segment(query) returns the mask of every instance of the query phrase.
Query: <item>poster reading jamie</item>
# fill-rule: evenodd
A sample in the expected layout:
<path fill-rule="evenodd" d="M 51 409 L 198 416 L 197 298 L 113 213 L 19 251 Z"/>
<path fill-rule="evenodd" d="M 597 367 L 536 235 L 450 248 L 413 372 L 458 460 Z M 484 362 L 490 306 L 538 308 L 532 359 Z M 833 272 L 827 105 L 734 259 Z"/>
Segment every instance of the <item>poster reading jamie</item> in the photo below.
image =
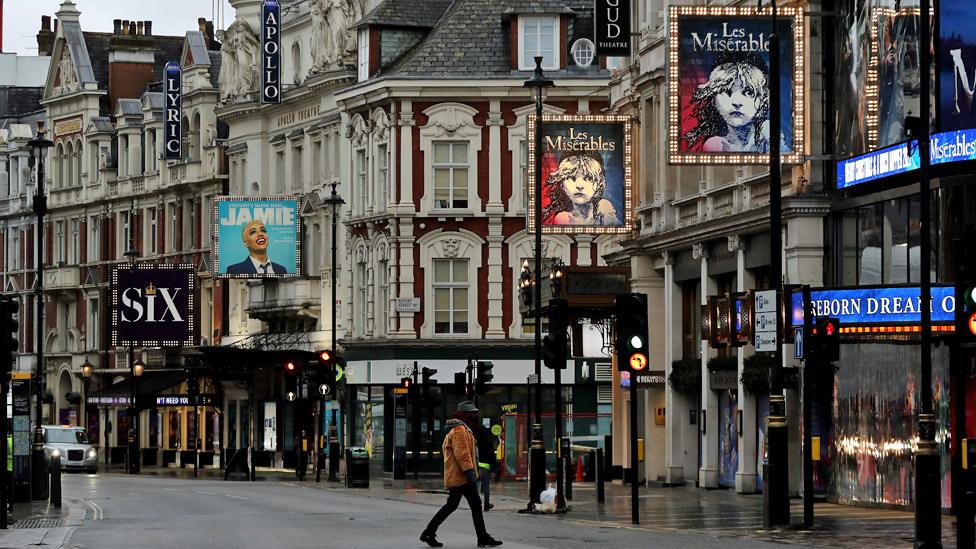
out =
<path fill-rule="evenodd" d="M 299 202 L 297 197 L 268 197 L 264 198 L 226 197 L 216 197 L 214 204 L 215 265 L 217 277 L 255 278 L 299 276 L 300 259 L 300 221 L 298 215 Z"/>
<path fill-rule="evenodd" d="M 772 28 L 770 16 L 749 8 L 671 6 L 669 41 L 669 159 L 670 163 L 725 164 L 767 163 L 770 146 L 770 93 L 769 38 Z M 780 65 L 781 131 L 778 137 L 784 162 L 799 162 L 802 149 L 803 100 L 802 95 L 803 62 L 802 43 L 798 52 L 794 36 L 802 36 L 802 16 L 793 8 L 780 9 L 777 32 L 780 40 Z"/>
<path fill-rule="evenodd" d="M 578 116 L 544 116 L 537 129 L 541 134 L 542 216 L 542 231 L 549 233 L 590 234 L 629 232 L 631 215 L 630 154 L 630 137 L 629 118 L 620 116 L 582 115 Z M 530 162 L 529 193 L 533 206 L 530 210 L 529 229 L 535 230 L 535 164 Z M 530 139 L 530 153 L 535 154 L 535 143 Z M 536 126 L 532 119 L 530 131 L 534 134 Z"/>

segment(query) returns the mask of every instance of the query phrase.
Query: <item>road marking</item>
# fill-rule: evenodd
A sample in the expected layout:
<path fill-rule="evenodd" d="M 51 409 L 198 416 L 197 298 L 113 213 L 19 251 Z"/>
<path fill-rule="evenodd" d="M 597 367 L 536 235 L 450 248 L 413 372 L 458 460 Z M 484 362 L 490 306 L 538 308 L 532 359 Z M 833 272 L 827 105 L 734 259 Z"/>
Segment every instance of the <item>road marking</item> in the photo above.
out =
<path fill-rule="evenodd" d="M 243 500 L 247 500 L 248 498 L 246 497 L 229 494 L 225 494 L 226 497 Z"/>
<path fill-rule="evenodd" d="M 212 492 L 199 490 L 195 493 L 210 495 L 219 495 L 219 494 Z"/>
<path fill-rule="evenodd" d="M 93 501 L 89 500 L 85 500 L 85 503 L 91 507 L 92 511 L 92 520 L 104 520 L 104 513 L 101 507 Z"/>

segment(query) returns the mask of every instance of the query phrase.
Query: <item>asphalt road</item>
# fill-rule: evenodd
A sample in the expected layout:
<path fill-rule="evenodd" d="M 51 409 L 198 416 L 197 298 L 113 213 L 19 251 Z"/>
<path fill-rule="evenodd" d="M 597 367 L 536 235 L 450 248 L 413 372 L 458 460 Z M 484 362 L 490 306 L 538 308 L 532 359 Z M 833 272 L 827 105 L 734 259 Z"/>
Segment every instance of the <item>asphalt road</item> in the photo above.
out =
<path fill-rule="evenodd" d="M 254 483 L 148 477 L 131 477 L 101 474 L 64 476 L 64 498 L 86 507 L 84 523 L 71 533 L 66 546 L 81 549 L 181 548 L 279 548 L 306 547 L 339 548 L 399 548 L 426 547 L 417 538 L 445 496 L 438 494 L 406 494 L 348 490 L 324 483 L 259 482 Z M 486 518 L 489 532 L 512 548 L 652 547 L 689 549 L 712 547 L 754 549 L 775 546 L 755 540 L 707 537 L 688 532 L 655 532 L 624 527 L 583 523 L 565 517 L 520 515 L 510 510 L 494 510 Z M 446 547 L 476 547 L 469 509 L 463 505 L 443 526 L 437 534 Z"/>

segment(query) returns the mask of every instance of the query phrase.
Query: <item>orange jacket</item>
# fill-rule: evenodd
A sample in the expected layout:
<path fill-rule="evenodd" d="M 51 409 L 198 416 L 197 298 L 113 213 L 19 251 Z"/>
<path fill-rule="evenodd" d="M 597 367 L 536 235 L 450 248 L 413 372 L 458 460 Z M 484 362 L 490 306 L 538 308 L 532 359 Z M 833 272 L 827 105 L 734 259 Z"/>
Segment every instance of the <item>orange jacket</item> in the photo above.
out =
<path fill-rule="evenodd" d="M 442 453 L 444 461 L 444 481 L 446 490 L 468 483 L 465 471 L 474 471 L 477 475 L 477 451 L 474 437 L 472 431 L 461 421 L 452 419 L 448 421 L 446 425 L 449 429 L 442 445 Z"/>

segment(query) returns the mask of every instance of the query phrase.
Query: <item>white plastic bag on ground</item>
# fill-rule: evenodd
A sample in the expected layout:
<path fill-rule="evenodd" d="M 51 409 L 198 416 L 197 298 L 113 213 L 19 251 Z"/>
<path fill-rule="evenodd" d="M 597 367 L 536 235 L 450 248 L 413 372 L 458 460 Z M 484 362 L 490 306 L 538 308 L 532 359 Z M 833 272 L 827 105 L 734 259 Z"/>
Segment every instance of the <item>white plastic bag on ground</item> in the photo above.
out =
<path fill-rule="evenodd" d="M 546 513 L 554 513 L 556 510 L 555 497 L 556 499 L 556 489 L 550 484 L 547 489 L 540 494 L 540 503 L 539 510 Z"/>

